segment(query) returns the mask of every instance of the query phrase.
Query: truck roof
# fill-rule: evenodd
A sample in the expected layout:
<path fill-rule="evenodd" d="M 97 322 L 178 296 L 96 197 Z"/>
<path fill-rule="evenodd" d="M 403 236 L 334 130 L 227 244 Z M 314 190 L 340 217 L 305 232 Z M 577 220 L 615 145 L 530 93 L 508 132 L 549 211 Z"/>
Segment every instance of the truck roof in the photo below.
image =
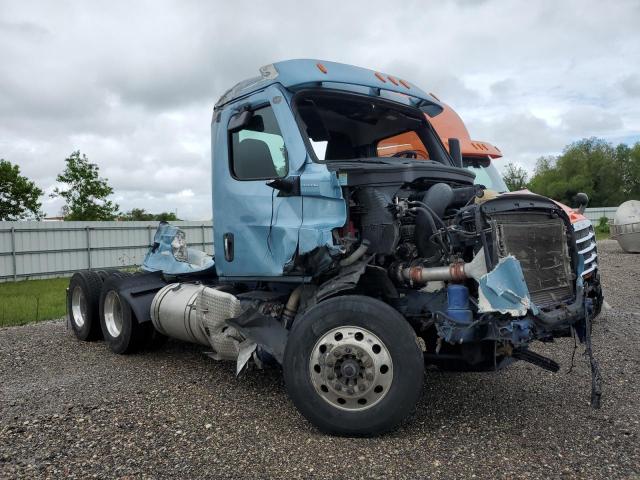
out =
<path fill-rule="evenodd" d="M 432 118 L 443 111 L 443 105 L 432 95 L 403 79 L 381 72 L 340 63 L 310 59 L 297 59 L 277 62 L 260 68 L 260 75 L 240 82 L 226 92 L 215 105 L 216 110 L 231 102 L 263 89 L 272 84 L 278 83 L 289 89 L 293 90 L 311 86 L 329 86 L 338 89 L 341 85 L 348 86 L 367 87 L 372 89 L 371 94 L 384 90 L 405 95 L 411 99 L 415 106 L 420 108 Z"/>
<path fill-rule="evenodd" d="M 460 117 L 448 104 L 440 102 L 443 108 L 442 113 L 436 117 L 429 120 L 440 137 L 444 145 L 448 148 L 448 138 L 457 138 L 460 140 L 461 152 L 463 156 L 478 157 L 484 157 L 488 156 L 492 159 L 503 157 L 501 151 L 490 143 L 471 139 L 470 135 L 464 123 Z"/>

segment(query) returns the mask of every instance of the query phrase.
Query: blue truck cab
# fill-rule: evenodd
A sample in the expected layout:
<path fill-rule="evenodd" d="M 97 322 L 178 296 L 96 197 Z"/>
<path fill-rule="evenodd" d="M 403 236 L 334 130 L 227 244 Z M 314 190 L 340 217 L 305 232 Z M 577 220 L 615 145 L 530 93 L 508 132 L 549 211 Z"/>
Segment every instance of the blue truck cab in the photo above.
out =
<path fill-rule="evenodd" d="M 209 346 L 215 359 L 236 361 L 238 373 L 248 365 L 281 365 L 288 393 L 301 413 L 325 433 L 354 436 L 375 435 L 393 428 L 412 411 L 423 389 L 425 363 L 445 369 L 499 370 L 519 359 L 556 372 L 559 364 L 528 349 L 531 343 L 576 334 L 587 346 L 594 372 L 593 405 L 598 407 L 600 394 L 597 363 L 591 354 L 590 323 L 602 304 L 601 290 L 583 282 L 584 265 L 568 215 L 550 199 L 531 194 L 489 195 L 463 165 L 458 141 L 450 138 L 447 150 L 428 120 L 444 110 L 439 101 L 408 81 L 382 72 L 319 60 L 289 60 L 262 67 L 258 76 L 236 84 L 214 106 L 211 131 L 214 239 L 214 258 L 188 248 L 184 235 L 177 227 L 161 224 L 143 266 L 145 273 L 131 277 L 112 275 L 103 280 L 99 300 L 89 300 L 88 284 L 99 282 L 93 272 L 81 272 L 70 284 L 69 307 L 71 326 L 80 338 L 91 336 L 97 327 L 114 352 L 129 353 L 147 344 L 153 336 L 169 336 Z"/>

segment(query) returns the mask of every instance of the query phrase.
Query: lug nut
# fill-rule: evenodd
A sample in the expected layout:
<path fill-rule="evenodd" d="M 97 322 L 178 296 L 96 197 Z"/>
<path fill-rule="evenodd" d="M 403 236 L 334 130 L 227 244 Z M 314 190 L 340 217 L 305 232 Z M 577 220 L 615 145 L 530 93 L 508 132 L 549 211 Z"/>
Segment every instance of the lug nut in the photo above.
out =
<path fill-rule="evenodd" d="M 335 379 L 335 375 L 333 373 L 329 373 L 327 376 L 328 381 L 329 380 L 331 380 Z"/>
<path fill-rule="evenodd" d="M 369 372 L 366 375 L 366 379 L 370 381 L 371 381 L 375 378 L 374 377 L 373 373 Z"/>
<path fill-rule="evenodd" d="M 334 386 L 334 387 L 336 391 L 340 391 L 342 390 L 342 386 L 338 383 L 337 382 Z"/>

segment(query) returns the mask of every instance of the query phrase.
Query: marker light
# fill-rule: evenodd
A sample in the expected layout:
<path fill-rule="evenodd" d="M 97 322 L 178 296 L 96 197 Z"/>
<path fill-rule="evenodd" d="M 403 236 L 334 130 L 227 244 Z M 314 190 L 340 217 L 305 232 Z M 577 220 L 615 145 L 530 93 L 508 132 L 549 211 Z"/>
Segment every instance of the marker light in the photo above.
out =
<path fill-rule="evenodd" d="M 327 70 L 325 66 L 323 64 L 319 63 L 316 64 L 316 65 L 319 70 L 324 74 L 327 74 Z"/>

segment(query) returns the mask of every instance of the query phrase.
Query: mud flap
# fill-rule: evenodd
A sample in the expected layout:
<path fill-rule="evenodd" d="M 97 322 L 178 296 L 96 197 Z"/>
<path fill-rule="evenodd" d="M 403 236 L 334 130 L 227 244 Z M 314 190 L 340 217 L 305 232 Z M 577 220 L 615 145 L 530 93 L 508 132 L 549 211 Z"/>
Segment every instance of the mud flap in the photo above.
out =
<path fill-rule="evenodd" d="M 150 309 L 153 299 L 158 291 L 168 284 L 164 278 L 162 272 L 157 272 L 147 273 L 119 279 L 117 288 L 120 295 L 127 300 L 134 313 L 138 323 L 151 322 Z"/>

